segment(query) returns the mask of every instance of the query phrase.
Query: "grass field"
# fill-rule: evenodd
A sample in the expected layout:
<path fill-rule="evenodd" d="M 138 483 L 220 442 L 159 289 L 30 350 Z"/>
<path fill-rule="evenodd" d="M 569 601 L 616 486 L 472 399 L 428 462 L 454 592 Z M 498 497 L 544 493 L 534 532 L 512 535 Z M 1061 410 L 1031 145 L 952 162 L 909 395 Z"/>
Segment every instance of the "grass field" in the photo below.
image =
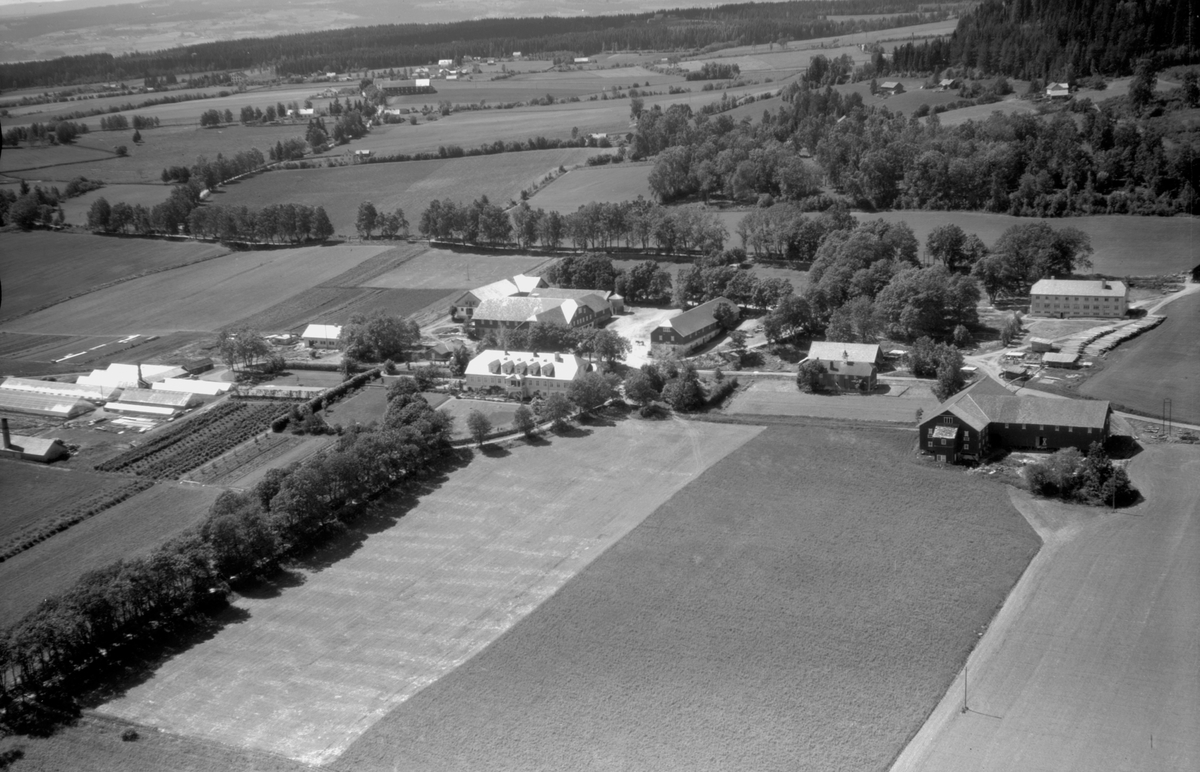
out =
<path fill-rule="evenodd" d="M 957 126 L 970 120 L 983 121 L 990 117 L 995 111 L 1010 115 L 1027 114 L 1036 113 L 1037 105 L 1033 102 L 1011 96 L 1003 101 L 984 105 L 977 105 L 944 112 L 939 115 L 939 120 L 942 126 L 946 127 Z"/>
<path fill-rule="evenodd" d="M 319 555 L 289 582 L 235 601 L 241 620 L 164 663 L 150 679 L 99 709 L 102 713 L 236 746 L 266 750 L 313 763 L 332 760 L 376 720 L 470 658 L 519 621 L 688 482 L 760 431 L 755 427 L 628 420 L 592 429 L 589 437 L 554 437 L 536 446 L 521 445 L 493 456 L 477 455 L 470 464 L 437 481 L 418 500 L 389 503 L 366 528 L 371 537 L 358 545 L 359 534 Z"/>
<path fill-rule="evenodd" d="M 1200 218 L 1188 217 L 1161 218 L 1126 215 L 1096 215 L 1096 216 L 1044 219 L 1053 228 L 1075 227 L 1089 234 L 1094 251 L 1092 258 L 1095 272 L 1118 276 L 1163 274 L 1190 270 L 1200 263 L 1196 247 L 1200 240 Z M 966 233 L 977 235 L 990 247 L 1008 227 L 1036 223 L 1038 219 L 996 214 L 965 212 L 889 211 L 880 213 L 854 213 L 859 220 L 885 219 L 890 222 L 905 221 L 911 226 L 923 245 L 934 227 L 951 223 L 959 225 Z"/>
<path fill-rule="evenodd" d="M 453 439 L 465 439 L 471 436 L 467 423 L 470 413 L 474 411 L 478 411 L 488 418 L 491 423 L 493 432 L 511 428 L 517 405 L 512 403 L 502 403 L 483 400 L 459 399 L 451 399 L 437 408 L 453 417 Z"/>
<path fill-rule="evenodd" d="M 123 202 L 132 205 L 142 205 L 150 209 L 166 200 L 170 193 L 170 187 L 160 183 L 154 184 L 141 183 L 137 184 L 112 184 L 77 197 L 64 201 L 62 205 L 66 224 L 82 228 L 86 227 L 88 211 L 96 199 L 103 198 L 110 203 Z"/>
<path fill-rule="evenodd" d="M 962 713 L 960 678 L 892 769 L 896 772 L 1000 772 L 1010 770 L 1193 770 L 1200 755 L 1200 658 L 1194 633 L 1200 620 L 1195 581 L 1200 569 L 1200 447 L 1149 445 L 1127 465 L 1132 481 L 1148 498 L 1132 509 L 1115 513 L 1035 499 L 1014 491 L 1013 499 L 1038 527 L 1046 543 L 971 657 L 969 665 L 969 713 Z"/>
<path fill-rule="evenodd" d="M 7 233 L 2 236 L 3 246 L 0 250 L 0 279 L 3 283 L 3 303 L 0 307 L 0 318 L 9 318 L 86 291 L 94 287 L 153 270 L 169 268 L 228 253 L 221 245 L 113 238 L 98 236 L 34 231 L 26 233 Z"/>
<path fill-rule="evenodd" d="M 801 392 L 792 378 L 782 379 L 771 378 L 757 380 L 735 397 L 727 412 L 736 415 L 766 415 L 807 416 L 853 420 L 886 421 L 912 425 L 915 421 L 915 411 L 920 408 L 927 413 L 936 408 L 939 402 L 933 395 L 927 382 L 915 382 L 910 386 L 893 386 L 888 393 L 869 396 L 814 395 Z"/>
<path fill-rule="evenodd" d="M 265 155 L 278 142 L 293 138 L 303 139 L 306 126 L 302 123 L 273 126 L 245 126 L 238 124 L 204 130 L 197 125 L 200 114 L 211 107 L 206 101 L 170 107 L 189 107 L 191 125 L 161 127 L 142 131 L 142 143 L 132 143 L 132 130 L 115 132 L 93 132 L 79 138 L 73 146 L 60 146 L 45 150 L 46 161 L 36 165 L 63 164 L 67 161 L 83 161 L 75 157 L 86 153 L 92 160 L 17 172 L 12 175 L 32 180 L 67 181 L 80 175 L 113 183 L 161 183 L 161 172 L 165 167 L 178 165 L 191 166 L 200 155 L 212 160 L 219 152 L 229 157 L 242 150 L 258 149 Z M 247 95 L 241 103 L 264 107 L 275 102 L 258 101 Z M 119 159 L 113 155 L 118 145 L 124 145 L 129 155 Z M 20 168 L 35 165 L 16 159 L 10 162 Z M 139 110 L 137 114 L 149 114 L 151 110 Z M 110 204 L 121 199 L 109 196 Z"/>
<path fill-rule="evenodd" d="M 73 170 L 74 166 L 104 167 L 117 160 L 112 152 L 77 143 L 69 145 L 22 146 L 16 147 L 5 146 L 4 152 L 0 156 L 0 173 L 36 179 L 49 173 L 46 168 L 67 165 L 67 170 Z"/>
<path fill-rule="evenodd" d="M 59 509 L 66 509 L 73 501 L 96 496 L 125 482 L 123 478 L 9 460 L 0 460 L 0 488 L 4 503 L 0 510 L 0 545 L 7 544 L 11 538 Z M 53 501 L 47 501 L 47 491 L 54 491 Z"/>
<path fill-rule="evenodd" d="M 173 537 L 200 519 L 220 492 L 221 488 L 160 484 L 72 527 L 0 564 L 0 584 L 6 588 L 0 595 L 0 628 L 16 622 L 47 596 L 66 589 L 84 573 L 147 551 Z"/>
<path fill-rule="evenodd" d="M 326 408 L 321 412 L 328 424 L 339 424 L 346 427 L 359 423 L 364 425 L 382 420 L 387 408 L 387 389 L 382 385 L 370 385 L 348 399 Z"/>
<path fill-rule="evenodd" d="M 362 201 L 371 201 L 379 211 L 390 212 L 402 207 L 414 232 L 422 212 L 434 198 L 468 202 L 484 195 L 501 207 L 518 198 L 521 192 L 561 165 L 569 166 L 579 163 L 599 151 L 573 148 L 567 149 L 510 153 L 468 158 L 361 165 L 328 169 L 271 172 L 223 187 L 213 199 L 216 204 L 262 206 L 271 203 L 290 202 L 324 206 L 338 234 L 354 235 L 358 207 Z"/>
<path fill-rule="evenodd" d="M 1100 399 L 1106 399 L 1125 407 L 1156 416 L 1162 415 L 1164 399 L 1171 399 L 1172 415 L 1176 421 L 1200 424 L 1200 353 L 1197 349 L 1197 333 L 1200 329 L 1200 293 L 1193 293 L 1167 305 L 1159 313 L 1167 317 L 1165 322 L 1131 341 L 1124 343 L 1106 356 L 1103 369 L 1085 380 L 1078 390 L 1083 394 Z"/>
<path fill-rule="evenodd" d="M 279 300 L 316 285 L 385 250 L 383 246 L 323 246 L 239 253 L 126 282 L 62 303 L 6 324 L 5 331 L 64 334 L 87 332 L 101 334 L 162 333 L 180 331 L 214 331 L 249 313 L 265 310 Z M 161 241 L 131 241 L 140 249 L 162 247 Z"/>
<path fill-rule="evenodd" d="M 711 467 L 488 649 L 394 710 L 365 733 L 332 766 L 339 770 L 558 770 L 567 769 L 746 770 L 883 770 L 939 699 L 990 618 L 1039 545 L 1036 535 L 992 484 L 922 462 L 910 454 L 911 433 L 788 426 L 768 429 Z"/>
<path fill-rule="evenodd" d="M 544 256 L 521 254 L 493 254 L 435 248 L 430 248 L 411 260 L 388 272 L 363 282 L 363 286 L 386 289 L 410 289 L 472 288 L 534 270 L 553 259 Z"/>
<path fill-rule="evenodd" d="M 582 205 L 594 202 L 615 202 L 632 201 L 641 196 L 650 201 L 657 200 L 651 191 L 647 180 L 653 165 L 622 163 L 617 165 L 580 168 L 560 177 L 542 189 L 530 199 L 530 206 L 563 213 L 573 212 Z"/>

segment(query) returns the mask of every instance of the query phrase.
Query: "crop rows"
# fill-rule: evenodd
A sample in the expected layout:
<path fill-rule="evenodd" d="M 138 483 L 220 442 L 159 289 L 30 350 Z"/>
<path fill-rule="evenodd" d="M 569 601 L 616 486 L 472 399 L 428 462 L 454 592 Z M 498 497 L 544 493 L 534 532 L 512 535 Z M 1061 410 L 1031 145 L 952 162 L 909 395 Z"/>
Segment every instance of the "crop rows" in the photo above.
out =
<path fill-rule="evenodd" d="M 121 471 L 158 479 L 173 479 L 200 466 L 217 457 L 270 426 L 272 420 L 281 413 L 280 404 L 254 403 L 227 401 L 210 411 L 170 428 L 163 434 L 146 443 L 98 466 L 99 471 Z"/>
<path fill-rule="evenodd" d="M 199 468 L 187 477 L 190 481 L 208 484 L 218 484 L 243 477 L 256 468 L 282 455 L 301 443 L 302 439 L 292 436 L 272 433 L 258 439 L 254 443 L 234 450 Z"/>
<path fill-rule="evenodd" d="M 19 533 L 0 548 L 0 562 L 9 559 L 60 532 L 88 518 L 100 513 L 153 486 L 154 482 L 147 480 L 129 480 L 116 488 L 64 505 L 53 511 L 51 515 Z"/>

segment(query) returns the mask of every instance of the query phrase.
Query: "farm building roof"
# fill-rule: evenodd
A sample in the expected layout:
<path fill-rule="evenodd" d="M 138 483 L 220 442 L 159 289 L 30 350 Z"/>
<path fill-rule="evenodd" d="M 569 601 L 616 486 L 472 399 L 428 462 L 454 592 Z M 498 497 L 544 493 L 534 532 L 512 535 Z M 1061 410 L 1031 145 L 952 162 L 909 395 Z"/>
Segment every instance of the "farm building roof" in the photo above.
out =
<path fill-rule="evenodd" d="M 232 384 L 228 382 L 170 378 L 158 383 L 152 384 L 152 389 L 179 392 L 185 392 L 212 396 L 226 392 L 231 388 Z"/>
<path fill-rule="evenodd" d="M 187 392 L 152 389 L 131 388 L 124 390 L 117 404 L 134 404 L 166 406 L 181 409 L 189 407 L 196 403 L 197 395 Z"/>
<path fill-rule="evenodd" d="M 545 287 L 545 283 L 542 277 L 519 274 L 509 279 L 504 279 L 464 292 L 456 303 L 469 296 L 473 297 L 481 302 L 490 299 L 506 298 L 528 294 L 541 287 Z"/>
<path fill-rule="evenodd" d="M 68 397 L 0 389 L 0 410 L 3 410 L 64 418 L 71 418 L 96 408 L 91 402 L 75 397 Z"/>
<path fill-rule="evenodd" d="M 813 342 L 810 346 L 808 357 L 825 362 L 838 361 L 865 362 L 872 363 L 878 361 L 880 354 L 880 347 L 876 344 L 849 343 L 835 342 Z"/>
<path fill-rule="evenodd" d="M 928 424 L 947 410 L 978 430 L 983 430 L 990 423 L 1049 425 L 1088 428 L 1103 428 L 1109 412 L 1109 403 L 1105 401 L 1063 399 L 1012 395 L 1003 385 L 989 378 L 983 378 L 975 384 L 950 398 L 922 424 Z"/>
<path fill-rule="evenodd" d="M 14 434 L 10 436 L 10 445 L 5 450 L 24 459 L 42 461 L 51 461 L 69 452 L 60 439 L 31 437 Z"/>
<path fill-rule="evenodd" d="M 93 370 L 89 375 L 78 378 L 77 384 L 106 386 L 121 388 L 137 388 L 139 365 L 112 363 L 104 370 Z M 182 368 L 169 365 L 159 365 L 143 364 L 141 368 L 141 378 L 148 383 L 152 383 L 170 378 L 180 377 L 186 375 L 186 371 Z"/>
<path fill-rule="evenodd" d="M 588 372 L 589 364 L 578 356 L 567 354 L 540 354 L 532 352 L 491 350 L 484 350 L 469 362 L 465 371 L 465 376 L 490 376 L 505 375 L 516 378 L 533 377 L 548 378 L 560 381 L 573 381 L 579 373 Z"/>
<path fill-rule="evenodd" d="M 827 367 L 830 373 L 841 375 L 864 377 L 868 377 L 877 371 L 874 362 L 862 362 L 834 360 L 829 363 Z"/>
<path fill-rule="evenodd" d="M 473 315 L 474 320 L 486 319 L 498 321 L 517 322 L 534 321 L 538 315 L 557 308 L 566 301 L 555 298 L 515 297 L 487 298 L 478 305 Z"/>
<path fill-rule="evenodd" d="M 106 411 L 124 413 L 132 413 L 163 416 L 170 417 L 177 415 L 181 411 L 177 408 L 169 406 L 140 404 L 136 403 L 124 403 L 117 401 L 104 406 Z"/>
<path fill-rule="evenodd" d="M 1056 365 L 1067 365 L 1074 364 L 1079 358 L 1078 352 L 1072 353 L 1063 352 L 1059 353 L 1045 353 L 1042 357 L 1043 364 Z"/>
<path fill-rule="evenodd" d="M 1035 283 L 1031 290 L 1031 295 L 1106 297 L 1126 297 L 1127 293 L 1126 285 L 1119 281 L 1097 280 L 1065 280 L 1043 279 Z"/>
<path fill-rule="evenodd" d="M 735 303 L 723 297 L 718 297 L 664 321 L 659 327 L 668 327 L 685 337 L 692 335 L 713 323 L 715 311 L 719 306 L 724 305 L 732 307 L 736 313 L 739 309 Z"/>
<path fill-rule="evenodd" d="M 305 339 L 320 340 L 331 340 L 335 341 L 339 339 L 341 334 L 341 325 L 313 324 L 308 324 L 301 337 Z"/>
<path fill-rule="evenodd" d="M 531 297 L 583 299 L 593 295 L 603 300 L 607 299 L 612 293 L 602 290 L 564 288 L 535 288 L 528 293 Z"/>
<path fill-rule="evenodd" d="M 118 391 L 115 387 L 70 383 L 13 377 L 9 377 L 0 384 L 0 389 L 63 396 L 77 397 L 94 401 L 105 401 L 112 398 L 114 394 Z"/>

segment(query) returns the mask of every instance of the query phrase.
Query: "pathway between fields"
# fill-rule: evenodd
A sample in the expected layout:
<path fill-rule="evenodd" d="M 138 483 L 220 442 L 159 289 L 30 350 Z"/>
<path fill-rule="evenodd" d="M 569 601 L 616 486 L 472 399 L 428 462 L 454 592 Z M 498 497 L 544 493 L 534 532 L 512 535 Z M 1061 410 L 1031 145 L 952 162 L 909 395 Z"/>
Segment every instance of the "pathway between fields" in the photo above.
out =
<path fill-rule="evenodd" d="M 967 662 L 967 712 L 963 712 L 963 676 L 961 672 L 931 716 L 892 766 L 892 772 L 1005 772 L 1016 769 L 1032 772 L 1196 770 L 1200 763 L 1200 648 L 1195 639 L 1200 623 L 1200 507 L 1200 446 L 1150 446 L 1127 467 L 1147 501 L 1118 513 L 1037 500 L 1015 489 L 1011 497 L 1045 542 Z"/>

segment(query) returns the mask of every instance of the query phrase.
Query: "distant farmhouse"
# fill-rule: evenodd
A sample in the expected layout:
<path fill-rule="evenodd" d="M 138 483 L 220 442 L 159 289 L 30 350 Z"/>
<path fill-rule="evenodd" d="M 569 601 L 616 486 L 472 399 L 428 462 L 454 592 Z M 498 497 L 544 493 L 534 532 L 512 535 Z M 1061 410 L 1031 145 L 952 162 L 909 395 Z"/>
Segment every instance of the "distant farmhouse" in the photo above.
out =
<path fill-rule="evenodd" d="M 1128 291 L 1124 282 L 1103 280 L 1065 280 L 1043 279 L 1033 285 L 1030 295 L 1030 315 L 1062 318 L 1093 317 L 1124 317 L 1128 309 Z"/>
<path fill-rule="evenodd" d="M 959 79 L 951 78 L 944 78 L 939 81 L 938 90 L 945 91 L 956 89 L 960 84 Z"/>
<path fill-rule="evenodd" d="M 822 377 L 823 385 L 828 389 L 870 391 L 876 387 L 878 370 L 881 359 L 880 347 L 876 344 L 843 343 L 839 342 L 813 342 L 810 347 L 808 359 L 822 364 L 828 370 Z"/>
<path fill-rule="evenodd" d="M 301 339 L 309 348 L 336 349 L 340 347 L 341 325 L 309 324 L 301 335 Z"/>
<path fill-rule="evenodd" d="M 984 379 L 947 400 L 919 424 L 920 447 L 942 462 L 953 463 L 979 460 L 993 449 L 1030 449 L 1050 451 L 1074 446 L 1085 452 L 1093 442 L 1103 442 L 1109 435 L 1110 406 L 1108 402 L 1040 397 L 1013 396 L 1002 385 L 989 378 Z"/>
<path fill-rule="evenodd" d="M 374 83 L 386 96 L 397 96 L 436 93 L 430 82 L 430 78 L 418 78 L 410 80 L 384 80 Z"/>
<path fill-rule="evenodd" d="M 905 89 L 902 83 L 895 81 L 887 81 L 879 85 L 879 91 L 881 94 L 889 96 L 904 93 Z"/>
<path fill-rule="evenodd" d="M 595 326 L 621 310 L 622 298 L 604 290 L 549 288 L 541 277 L 518 275 L 464 293 L 454 301 L 451 310 L 451 318 L 464 320 L 477 334 L 492 329 L 519 329 L 538 322 L 556 323 L 571 327 Z"/>
<path fill-rule="evenodd" d="M 659 356 L 684 355 L 718 336 L 721 331 L 721 326 L 714 315 L 719 307 L 726 306 L 732 308 L 735 318 L 741 313 L 738 305 L 723 297 L 719 297 L 684 312 L 663 322 L 651 332 L 651 355 Z"/>
<path fill-rule="evenodd" d="M 1069 98 L 1071 93 L 1069 83 L 1051 83 L 1046 86 L 1045 93 L 1046 97 L 1053 99 L 1065 99 Z"/>
<path fill-rule="evenodd" d="M 483 350 L 469 362 L 464 374 L 464 387 L 471 391 L 494 391 L 521 398 L 544 397 L 554 393 L 564 393 L 576 379 L 591 369 L 591 365 L 579 357 L 571 354 L 552 354 L 531 352 Z"/>

